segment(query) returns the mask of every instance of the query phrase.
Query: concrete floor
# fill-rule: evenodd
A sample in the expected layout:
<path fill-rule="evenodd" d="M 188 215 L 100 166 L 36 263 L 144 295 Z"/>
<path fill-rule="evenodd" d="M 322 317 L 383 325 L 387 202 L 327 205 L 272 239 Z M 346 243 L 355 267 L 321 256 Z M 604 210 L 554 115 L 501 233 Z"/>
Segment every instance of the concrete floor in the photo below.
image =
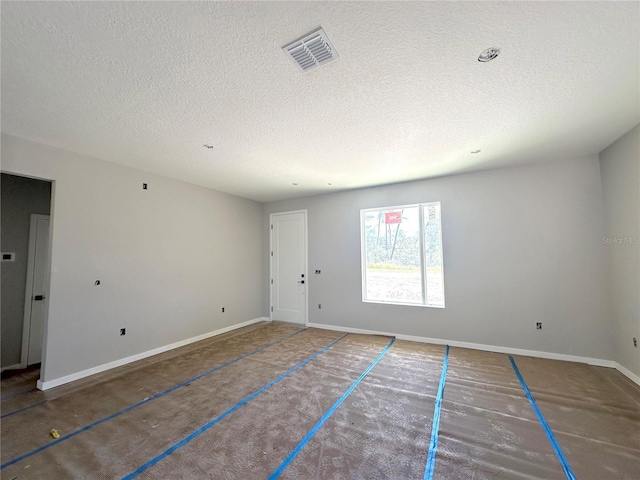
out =
<path fill-rule="evenodd" d="M 507 355 L 454 348 L 449 350 L 435 449 L 432 429 L 437 393 L 442 377 L 446 347 L 314 329 L 303 329 L 290 324 L 270 323 L 251 326 L 45 392 L 33 390 L 38 372 L 5 378 L 1 385 L 1 477 L 9 479 L 202 478 L 266 479 L 280 468 L 280 478 L 303 479 L 423 479 L 430 450 L 433 457 L 433 479 L 537 478 L 542 479 L 568 478 L 567 467 L 580 479 L 640 479 L 640 388 L 613 369 L 525 357 L 512 358 L 562 454 L 555 451 Z M 49 434 L 55 427 L 62 437 L 55 441 Z"/>

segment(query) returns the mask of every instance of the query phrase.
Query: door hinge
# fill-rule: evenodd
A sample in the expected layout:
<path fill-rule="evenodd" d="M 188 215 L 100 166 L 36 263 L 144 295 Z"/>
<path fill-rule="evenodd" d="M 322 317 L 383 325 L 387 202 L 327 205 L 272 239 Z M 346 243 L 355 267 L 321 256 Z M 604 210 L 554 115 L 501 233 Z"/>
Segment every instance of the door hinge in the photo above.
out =
<path fill-rule="evenodd" d="M 273 286 L 273 279 L 271 279 L 271 283 Z"/>
<path fill-rule="evenodd" d="M 270 227 L 271 229 L 272 231 L 273 229 L 273 225 L 272 223 Z"/>
<path fill-rule="evenodd" d="M 273 306 L 270 307 L 271 311 L 272 313 L 273 311 Z"/>
<path fill-rule="evenodd" d="M 271 251 L 271 256 L 273 256 L 273 251 Z"/>

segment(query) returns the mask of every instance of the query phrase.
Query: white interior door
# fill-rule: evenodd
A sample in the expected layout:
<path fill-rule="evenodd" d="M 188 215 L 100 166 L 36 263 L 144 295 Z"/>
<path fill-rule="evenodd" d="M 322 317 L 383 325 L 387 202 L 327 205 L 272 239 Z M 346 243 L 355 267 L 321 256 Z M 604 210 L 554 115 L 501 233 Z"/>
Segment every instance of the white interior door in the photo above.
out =
<path fill-rule="evenodd" d="M 45 311 L 45 304 L 47 297 L 47 280 L 50 220 L 49 215 L 40 215 L 32 214 L 31 220 L 26 292 L 21 363 L 23 367 L 41 362 Z"/>
<path fill-rule="evenodd" d="M 306 226 L 306 211 L 276 214 L 271 215 L 271 317 L 274 320 L 305 324 L 307 320 L 307 270 L 306 263 L 307 249 Z"/>

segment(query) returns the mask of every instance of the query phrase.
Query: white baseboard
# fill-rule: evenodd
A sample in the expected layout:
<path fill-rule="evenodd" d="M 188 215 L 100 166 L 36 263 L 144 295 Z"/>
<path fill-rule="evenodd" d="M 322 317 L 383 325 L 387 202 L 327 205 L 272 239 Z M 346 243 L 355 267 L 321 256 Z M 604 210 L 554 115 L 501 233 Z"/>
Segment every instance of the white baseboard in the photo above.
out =
<path fill-rule="evenodd" d="M 269 317 L 260 317 L 245 322 L 220 329 L 177 342 L 124 358 L 61 377 L 43 382 L 39 379 L 37 383 L 37 388 L 41 390 L 46 390 L 77 380 L 140 360 L 155 355 L 171 350 L 237 329 L 257 323 L 265 321 L 269 321 Z"/>
<path fill-rule="evenodd" d="M 615 363 L 615 368 L 621 373 L 627 377 L 632 381 L 638 385 L 640 386 L 640 376 L 637 375 L 632 372 L 625 367 L 618 363 Z"/>
<path fill-rule="evenodd" d="M 22 366 L 21 365 L 20 363 L 16 364 L 3 367 L 0 368 L 0 372 L 2 372 L 6 370 L 11 370 L 18 369 Z"/>
<path fill-rule="evenodd" d="M 309 327 L 353 333 L 382 335 L 395 337 L 396 339 L 435 344 L 493 352 L 558 360 L 585 363 L 590 365 L 617 368 L 617 364 L 613 361 L 593 358 L 539 351 L 528 350 L 515 348 L 447 340 L 386 332 L 375 331 L 323 324 L 309 323 Z"/>

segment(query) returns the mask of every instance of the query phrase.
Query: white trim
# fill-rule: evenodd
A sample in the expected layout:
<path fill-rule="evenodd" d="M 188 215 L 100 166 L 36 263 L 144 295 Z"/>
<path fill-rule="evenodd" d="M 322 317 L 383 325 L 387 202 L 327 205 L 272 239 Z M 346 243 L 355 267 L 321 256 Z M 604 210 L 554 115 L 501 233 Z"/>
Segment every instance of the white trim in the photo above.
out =
<path fill-rule="evenodd" d="M 33 290 L 33 278 L 35 266 L 35 262 L 37 235 L 37 222 L 41 219 L 50 219 L 50 215 L 36 214 L 31 214 L 30 219 L 29 242 L 28 246 L 27 267 L 24 308 L 23 325 L 20 364 L 20 368 L 26 368 L 28 361 L 29 346 L 31 323 L 31 313 Z M 48 311 L 45 307 L 43 322 L 43 344 L 45 343 L 44 328 Z M 51 235 L 51 225 L 49 225 L 49 246 L 51 245 L 50 241 Z M 48 302 L 48 288 L 45 294 L 45 302 Z M 47 253 L 47 262 L 49 262 L 49 256 Z M 49 268 L 45 266 L 45 271 Z"/>
<path fill-rule="evenodd" d="M 305 273 L 305 281 L 306 285 L 305 294 L 305 322 L 304 324 L 306 328 L 309 323 L 309 308 L 310 286 L 310 280 L 308 256 L 308 214 L 307 209 L 301 210 L 304 214 L 304 243 Z"/>
<path fill-rule="evenodd" d="M 22 368 L 20 363 L 17 364 L 11 365 L 3 367 L 0 368 L 0 372 L 2 372 L 6 370 L 13 370 Z"/>
<path fill-rule="evenodd" d="M 629 370 L 627 368 L 616 362 L 615 367 L 618 371 L 627 377 L 632 381 L 638 385 L 640 386 L 640 377 Z"/>
<path fill-rule="evenodd" d="M 31 214 L 30 223 L 27 262 L 27 269 L 25 295 L 23 314 L 23 324 L 20 363 L 20 368 L 26 368 L 27 362 L 31 321 L 31 300 L 33 293 L 33 274 L 35 259 L 37 217 Z"/>
<path fill-rule="evenodd" d="M 493 352 L 558 360 L 575 362 L 604 367 L 616 368 L 617 364 L 613 361 L 594 358 L 554 353 L 550 352 L 537 351 L 465 342 L 444 340 L 440 339 L 401 334 L 396 334 L 392 333 L 321 324 L 309 323 L 309 327 L 353 333 L 366 334 L 372 334 L 390 336 L 403 340 L 442 345 L 449 345 L 455 347 Z"/>
<path fill-rule="evenodd" d="M 41 390 L 46 390 L 83 378 L 115 368 L 152 356 L 212 337 L 253 324 L 270 320 L 266 317 L 260 317 L 245 322 L 216 330 L 187 339 L 117 360 L 58 378 L 44 382 L 40 380 L 37 381 L 37 388 Z"/>
<path fill-rule="evenodd" d="M 273 216 L 304 213 L 304 247 L 305 277 L 305 283 L 306 287 L 305 296 L 305 317 L 304 326 L 309 326 L 309 278 L 308 255 L 308 213 L 307 209 L 291 211 L 270 213 L 269 218 L 269 258 L 270 262 L 269 275 L 269 286 L 270 290 L 269 301 L 269 321 L 273 321 L 273 313 L 272 308 L 274 304 L 273 297 L 273 285 L 270 283 L 273 278 L 273 257 L 270 255 L 273 250 L 273 231 L 271 227 L 273 226 Z"/>

